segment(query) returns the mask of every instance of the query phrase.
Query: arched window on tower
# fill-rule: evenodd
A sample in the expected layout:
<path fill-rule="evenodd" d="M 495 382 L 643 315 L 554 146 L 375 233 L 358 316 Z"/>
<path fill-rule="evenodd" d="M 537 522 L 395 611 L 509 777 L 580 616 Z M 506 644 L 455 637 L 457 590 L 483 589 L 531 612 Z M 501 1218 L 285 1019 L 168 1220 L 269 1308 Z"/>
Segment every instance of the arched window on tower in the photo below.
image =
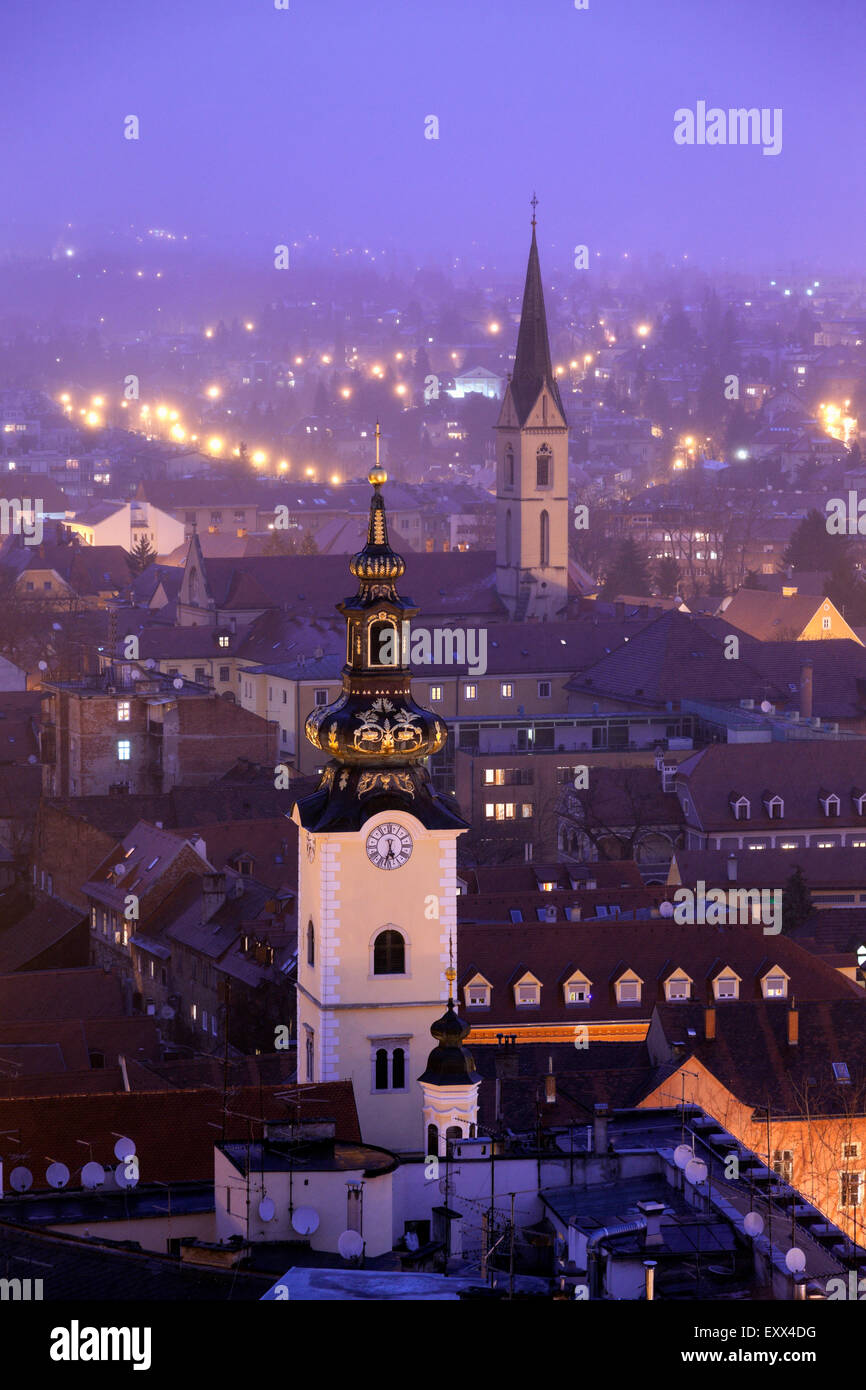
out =
<path fill-rule="evenodd" d="M 446 1145 L 449 1143 L 463 1138 L 463 1131 L 461 1126 L 457 1125 L 452 1125 L 447 1128 L 445 1133 Z"/>
<path fill-rule="evenodd" d="M 515 475 L 514 462 L 514 455 L 512 447 L 509 445 L 506 449 L 504 459 L 504 486 L 509 489 L 514 487 L 514 479 Z"/>
<path fill-rule="evenodd" d="M 376 1051 L 375 1058 L 375 1090 L 389 1090 L 388 1064 L 388 1054 L 386 1048 L 380 1048 Z"/>
<path fill-rule="evenodd" d="M 427 1157 L 439 1157 L 439 1136 L 436 1124 L 428 1124 L 427 1129 Z"/>
<path fill-rule="evenodd" d="M 379 933 L 374 942 L 373 957 L 373 975 L 405 974 L 405 942 L 401 933 L 393 929 L 386 929 Z"/>
<path fill-rule="evenodd" d="M 312 920 L 309 920 L 307 930 L 307 965 L 314 968 L 315 962 L 315 933 Z"/>
<path fill-rule="evenodd" d="M 507 509 L 505 517 L 505 564 L 510 567 L 512 560 L 512 517 L 511 510 Z"/>
<path fill-rule="evenodd" d="M 405 1088 L 405 1055 L 404 1051 L 400 1046 L 394 1049 L 392 1056 L 392 1088 L 396 1090 Z"/>
<path fill-rule="evenodd" d="M 540 566 L 544 567 L 548 566 L 550 561 L 549 554 L 549 517 L 546 510 L 541 512 L 540 523 Z"/>
<path fill-rule="evenodd" d="M 537 452 L 536 459 L 537 470 L 536 487 L 541 488 L 549 488 L 552 484 L 552 454 L 550 449 L 545 443 Z"/>
<path fill-rule="evenodd" d="M 198 604 L 199 588 L 198 571 L 194 566 L 190 572 L 189 589 L 189 599 L 191 603 Z"/>
<path fill-rule="evenodd" d="M 398 633 L 395 623 L 389 620 L 377 620 L 370 624 L 368 630 L 368 665 L 373 666 L 398 666 L 400 661 L 400 650 Z"/>

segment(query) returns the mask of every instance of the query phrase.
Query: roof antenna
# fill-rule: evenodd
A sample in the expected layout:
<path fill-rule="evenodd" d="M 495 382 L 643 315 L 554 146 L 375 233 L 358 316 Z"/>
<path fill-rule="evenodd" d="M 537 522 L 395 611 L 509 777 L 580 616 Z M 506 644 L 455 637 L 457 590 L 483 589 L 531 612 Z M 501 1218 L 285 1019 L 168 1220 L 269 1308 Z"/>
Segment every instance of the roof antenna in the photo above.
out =
<path fill-rule="evenodd" d="M 533 212 L 531 223 L 533 230 L 536 228 L 536 216 L 535 211 L 538 204 L 538 200 L 534 191 L 531 201 L 531 205 Z"/>
<path fill-rule="evenodd" d="M 449 989 L 448 1008 L 452 1010 L 454 1006 L 453 991 L 453 984 L 456 977 L 456 972 L 453 962 L 453 933 L 449 932 L 449 965 L 445 973 L 447 979 L 449 983 Z"/>

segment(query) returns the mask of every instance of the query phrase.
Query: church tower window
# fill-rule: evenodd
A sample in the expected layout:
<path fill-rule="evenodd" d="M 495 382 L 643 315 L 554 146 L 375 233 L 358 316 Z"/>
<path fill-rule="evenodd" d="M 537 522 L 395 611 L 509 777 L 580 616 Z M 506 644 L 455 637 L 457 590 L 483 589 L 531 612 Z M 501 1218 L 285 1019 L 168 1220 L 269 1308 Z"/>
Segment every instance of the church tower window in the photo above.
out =
<path fill-rule="evenodd" d="M 315 967 L 315 933 L 312 920 L 309 920 L 307 930 L 307 962 L 310 967 Z"/>
<path fill-rule="evenodd" d="M 549 517 L 547 511 L 542 511 L 540 519 L 540 566 L 545 567 L 549 566 L 550 554 Z"/>
<path fill-rule="evenodd" d="M 374 943 L 373 956 L 373 975 L 400 974 L 405 974 L 405 942 L 401 932 L 391 929 L 386 929 L 378 934 Z"/>
<path fill-rule="evenodd" d="M 536 487 L 541 488 L 549 488 L 552 483 L 552 454 L 547 445 L 542 445 L 536 456 Z"/>

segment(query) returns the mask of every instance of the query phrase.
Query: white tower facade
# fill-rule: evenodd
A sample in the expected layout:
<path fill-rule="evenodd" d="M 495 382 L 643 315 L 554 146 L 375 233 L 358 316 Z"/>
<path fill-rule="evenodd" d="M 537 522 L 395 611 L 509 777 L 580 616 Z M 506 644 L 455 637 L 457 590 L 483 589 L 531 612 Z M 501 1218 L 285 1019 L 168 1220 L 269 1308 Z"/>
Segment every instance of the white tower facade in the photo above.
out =
<path fill-rule="evenodd" d="M 568 426 L 551 360 L 534 220 L 514 368 L 506 390 L 497 424 L 497 588 L 513 619 L 553 620 L 566 603 L 568 595 Z"/>

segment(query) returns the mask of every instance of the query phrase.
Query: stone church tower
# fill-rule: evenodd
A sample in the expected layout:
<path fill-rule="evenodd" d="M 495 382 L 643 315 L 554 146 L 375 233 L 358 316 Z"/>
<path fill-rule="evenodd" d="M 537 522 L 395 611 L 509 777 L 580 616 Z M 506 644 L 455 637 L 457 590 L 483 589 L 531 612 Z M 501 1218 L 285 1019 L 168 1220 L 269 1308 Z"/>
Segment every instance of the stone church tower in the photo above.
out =
<path fill-rule="evenodd" d="M 497 433 L 497 589 L 512 619 L 553 620 L 566 601 L 568 592 L 568 426 L 552 366 L 537 244 L 533 199 L 532 235 L 514 368 L 506 390 L 496 429 Z"/>
<path fill-rule="evenodd" d="M 447 730 L 439 715 L 418 706 L 411 697 L 411 672 L 405 658 L 409 643 L 400 639 L 419 610 L 396 589 L 406 564 L 390 547 L 381 488 L 387 476 L 378 466 L 369 474 L 373 492 L 366 545 L 348 564 L 359 585 L 356 594 L 337 605 L 347 624 L 347 654 L 342 693 L 333 704 L 314 710 L 306 721 L 306 738 L 330 758 L 317 791 L 296 804 L 292 815 L 299 827 L 297 1034 L 299 1081 L 324 1081 L 351 1077 L 364 1140 L 402 1152 L 422 1150 L 425 1138 L 419 1077 L 427 1057 L 431 1027 L 442 1014 L 450 947 L 456 928 L 456 849 L 458 836 L 468 828 L 453 803 L 436 793 L 423 763 L 446 742 Z"/>

